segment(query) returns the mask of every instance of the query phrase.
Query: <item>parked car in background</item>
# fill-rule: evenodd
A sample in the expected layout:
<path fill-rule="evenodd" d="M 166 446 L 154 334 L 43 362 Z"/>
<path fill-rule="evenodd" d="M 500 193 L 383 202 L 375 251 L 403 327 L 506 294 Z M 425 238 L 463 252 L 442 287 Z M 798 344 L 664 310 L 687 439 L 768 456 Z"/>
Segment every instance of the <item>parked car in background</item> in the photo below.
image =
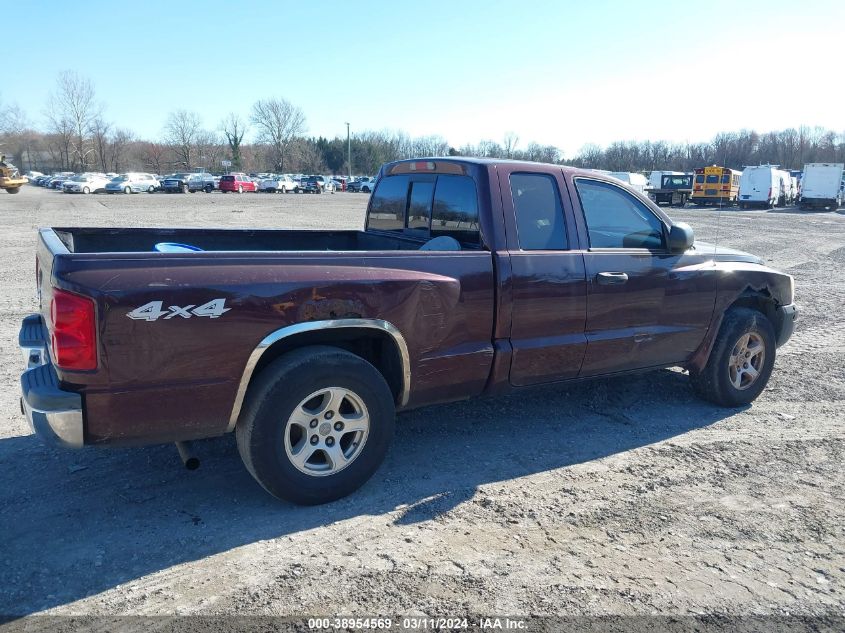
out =
<path fill-rule="evenodd" d="M 334 182 L 324 176 L 318 175 L 312 175 L 305 179 L 304 184 L 304 191 L 307 193 L 316 193 L 320 194 L 324 192 L 328 192 L 335 193 L 335 187 Z"/>
<path fill-rule="evenodd" d="M 235 192 L 242 193 L 246 191 L 257 192 L 257 185 L 250 177 L 243 173 L 226 174 L 220 178 L 219 188 L 222 193 Z"/>
<path fill-rule="evenodd" d="M 30 171 L 26 173 L 25 172 L 24 177 L 31 183 L 37 178 L 44 175 L 40 172 L 36 171 Z"/>
<path fill-rule="evenodd" d="M 64 181 L 61 188 L 64 193 L 76 193 L 89 194 L 104 191 L 109 181 L 108 177 L 102 174 L 81 174 Z"/>
<path fill-rule="evenodd" d="M 71 172 L 66 174 L 59 174 L 55 175 L 47 181 L 46 187 L 52 189 L 61 189 L 64 182 L 68 180 L 74 176 Z"/>
<path fill-rule="evenodd" d="M 162 189 L 169 193 L 177 192 L 186 193 L 191 193 L 201 191 L 208 193 L 212 192 L 216 187 L 216 182 L 215 178 L 212 174 L 204 172 L 196 173 L 178 173 L 167 177 L 162 184 Z"/>
<path fill-rule="evenodd" d="M 144 192 L 152 193 L 158 189 L 160 185 L 159 181 L 150 174 L 132 172 L 115 176 L 106 186 L 107 193 L 118 193 L 122 192 L 126 194 Z"/>
<path fill-rule="evenodd" d="M 258 187 L 258 191 L 270 193 L 277 193 L 275 192 L 287 193 L 294 192 L 299 185 L 288 175 L 283 175 L 281 176 L 273 176 L 265 179 L 260 182 Z"/>
<path fill-rule="evenodd" d="M 362 177 L 347 183 L 347 190 L 351 192 L 356 192 L 371 193 L 375 184 L 375 179 L 372 177 Z"/>

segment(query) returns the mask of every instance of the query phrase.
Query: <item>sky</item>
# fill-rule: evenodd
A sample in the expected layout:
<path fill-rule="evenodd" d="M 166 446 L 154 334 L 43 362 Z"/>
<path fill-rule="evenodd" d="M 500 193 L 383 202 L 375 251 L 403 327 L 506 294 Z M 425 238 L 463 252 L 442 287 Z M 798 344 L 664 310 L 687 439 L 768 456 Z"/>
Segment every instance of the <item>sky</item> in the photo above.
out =
<path fill-rule="evenodd" d="M 368 130 L 402 130 L 413 136 L 441 135 L 454 147 L 487 139 L 500 142 L 508 132 L 518 135 L 520 148 L 532 141 L 559 147 L 568 158 L 589 142 L 604 146 L 615 140 L 709 141 L 717 132 L 751 128 L 763 132 L 809 124 L 845 132 L 845 81 L 843 59 L 845 4 L 842 0 L 754 0 L 679 2 L 480 0 L 262 2 L 206 0 L 123 2 L 53 0 L 15 5 L 25 15 L 0 35 L 5 60 L 0 102 L 19 104 L 37 128 L 45 127 L 44 111 L 60 70 L 72 70 L 91 80 L 108 120 L 145 138 L 159 138 L 168 114 L 178 108 L 197 112 L 207 129 L 216 129 L 228 111 L 247 116 L 255 100 L 281 96 L 303 109 L 308 135 L 345 138 L 347 121 L 353 134 Z"/>

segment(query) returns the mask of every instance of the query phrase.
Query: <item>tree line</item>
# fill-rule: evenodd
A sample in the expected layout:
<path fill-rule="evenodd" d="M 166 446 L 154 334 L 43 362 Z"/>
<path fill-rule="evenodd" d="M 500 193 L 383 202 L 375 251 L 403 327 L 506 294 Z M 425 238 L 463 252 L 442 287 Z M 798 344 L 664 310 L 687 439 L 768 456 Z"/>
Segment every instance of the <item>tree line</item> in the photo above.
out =
<path fill-rule="evenodd" d="M 45 129 L 35 129 L 20 106 L 0 102 L 0 152 L 13 156 L 21 170 L 122 172 L 132 170 L 165 173 L 202 168 L 220 172 L 223 159 L 232 162 L 232 170 L 304 173 L 349 173 L 349 152 L 351 148 L 351 171 L 356 174 L 374 174 L 383 163 L 403 158 L 452 155 L 535 161 L 614 171 L 647 172 L 654 169 L 686 171 L 712 163 L 740 169 L 746 165 L 770 163 L 798 169 L 808 162 L 845 162 L 845 135 L 818 127 L 801 127 L 765 133 L 746 130 L 720 133 L 709 142 L 679 144 L 662 141 L 617 141 L 604 148 L 590 143 L 568 160 L 556 146 L 531 142 L 521 148 L 519 136 L 509 132 L 501 141 L 487 140 L 455 148 L 439 135 L 412 137 L 401 131 L 368 131 L 352 136 L 349 148 L 346 138 L 308 137 L 305 112 L 283 97 L 273 97 L 257 100 L 247 114 L 231 112 L 213 127 L 207 127 L 196 112 L 178 108 L 167 115 L 159 139 L 144 139 L 108 120 L 91 81 L 71 71 L 61 72 L 45 107 Z M 248 133 L 253 142 L 245 142 Z"/>

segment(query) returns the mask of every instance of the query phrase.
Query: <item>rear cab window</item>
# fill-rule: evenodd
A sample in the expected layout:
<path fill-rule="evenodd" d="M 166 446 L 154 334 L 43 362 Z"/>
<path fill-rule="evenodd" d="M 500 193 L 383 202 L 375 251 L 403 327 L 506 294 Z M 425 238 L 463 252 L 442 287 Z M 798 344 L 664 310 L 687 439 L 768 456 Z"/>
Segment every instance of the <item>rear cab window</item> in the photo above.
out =
<path fill-rule="evenodd" d="M 446 174 L 428 174 L 408 176 L 403 174 L 382 177 L 378 182 L 370 203 L 366 230 L 395 233 L 425 241 L 434 237 L 447 236 L 454 238 L 463 246 L 469 248 L 478 248 L 481 242 L 480 237 L 478 194 L 474 180 L 470 176 Z"/>
<path fill-rule="evenodd" d="M 510 178 L 510 186 L 516 220 L 519 245 L 522 250 L 565 250 L 569 248 L 560 194 L 555 178 L 549 174 L 535 173 L 511 173 Z"/>

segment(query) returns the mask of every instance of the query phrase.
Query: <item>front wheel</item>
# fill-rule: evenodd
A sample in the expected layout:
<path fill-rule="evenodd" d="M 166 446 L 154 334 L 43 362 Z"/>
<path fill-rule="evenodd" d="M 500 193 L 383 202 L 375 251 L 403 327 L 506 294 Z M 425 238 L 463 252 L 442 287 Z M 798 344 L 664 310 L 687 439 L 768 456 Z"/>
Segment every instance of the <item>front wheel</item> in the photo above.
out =
<path fill-rule="evenodd" d="M 757 398 L 765 387 L 771 375 L 775 360 L 776 348 L 774 328 L 768 318 L 760 312 L 752 309 L 738 307 L 729 309 L 726 313 L 707 363 L 701 372 L 689 373 L 693 388 L 699 396 L 721 406 L 736 407 L 748 404 Z"/>
<path fill-rule="evenodd" d="M 12 187 L 14 188 L 9 188 L 5 190 L 10 194 L 15 194 L 19 193 L 19 188 L 17 187 Z"/>
<path fill-rule="evenodd" d="M 89 187 L 84 187 L 82 191 L 83 194 L 90 194 L 91 192 Z"/>
<path fill-rule="evenodd" d="M 238 189 L 238 193 L 241 194 L 243 193 L 243 187 L 239 185 Z"/>
<path fill-rule="evenodd" d="M 345 350 L 324 346 L 313 346 L 296 350 L 281 357 L 266 367 L 250 387 L 236 430 L 238 448 L 245 465 L 254 478 L 273 496 L 303 505 L 325 503 L 348 495 L 366 482 L 382 462 L 392 439 L 395 421 L 395 410 L 392 394 L 383 376 L 372 364 Z"/>
<path fill-rule="evenodd" d="M 153 194 L 155 189 L 152 185 L 148 187 L 147 192 L 151 194 L 152 192 Z"/>
<path fill-rule="evenodd" d="M 212 192 L 214 188 L 213 186 L 209 184 L 204 187 L 204 192 L 207 193 L 207 194 Z"/>

